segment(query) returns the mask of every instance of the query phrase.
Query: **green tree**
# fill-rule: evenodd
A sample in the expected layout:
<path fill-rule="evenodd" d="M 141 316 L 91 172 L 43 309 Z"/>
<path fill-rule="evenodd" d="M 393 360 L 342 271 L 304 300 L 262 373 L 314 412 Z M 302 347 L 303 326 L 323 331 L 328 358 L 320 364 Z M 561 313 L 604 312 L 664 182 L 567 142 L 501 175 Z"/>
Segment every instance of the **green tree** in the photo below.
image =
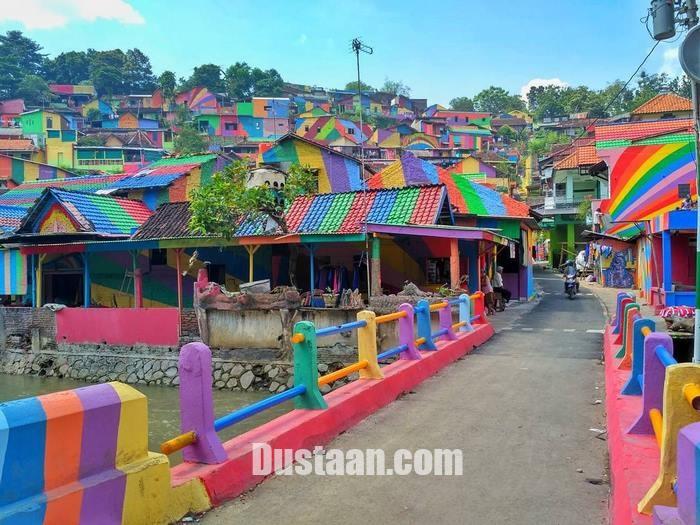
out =
<path fill-rule="evenodd" d="M 317 180 L 312 171 L 295 163 L 289 169 L 284 187 L 279 189 L 266 186 L 248 188 L 247 183 L 249 166 L 244 160 L 229 164 L 223 171 L 214 174 L 210 183 L 193 191 L 190 207 L 192 211 L 191 228 L 197 233 L 219 235 L 228 239 L 233 237 L 241 219 L 246 218 L 254 219 L 265 215 L 271 218 L 284 234 L 289 231 L 285 215 L 286 207 L 298 196 L 312 193 L 317 190 Z"/>
<path fill-rule="evenodd" d="M 249 98 L 254 96 L 265 97 L 275 97 L 283 95 L 283 80 L 281 76 L 275 69 L 263 70 L 256 67 L 252 68 L 245 62 L 238 62 L 228 67 L 224 73 L 224 81 L 226 89 L 226 93 L 234 100 L 239 100 Z"/>
<path fill-rule="evenodd" d="M 25 75 L 19 83 L 16 90 L 16 96 L 23 98 L 26 104 L 31 105 L 46 105 L 52 96 L 48 84 L 40 76 L 28 74 L 30 75 Z"/>
<path fill-rule="evenodd" d="M 195 127 L 186 124 L 180 131 L 174 139 L 174 149 L 177 154 L 184 155 L 206 152 L 207 148 L 207 142 L 203 136 L 198 131 Z"/>
<path fill-rule="evenodd" d="M 142 52 L 138 48 L 127 50 L 125 55 L 124 68 L 124 83 L 127 90 L 132 93 L 151 93 L 157 86 L 156 78 L 153 74 L 150 59 Z"/>
<path fill-rule="evenodd" d="M 345 90 L 356 92 L 358 91 L 358 85 L 357 80 L 346 83 Z M 372 92 L 376 90 L 373 87 L 361 81 L 360 85 L 362 92 Z"/>
<path fill-rule="evenodd" d="M 514 141 L 516 139 L 517 135 L 516 131 L 511 127 L 507 125 L 503 125 L 497 130 L 497 134 L 508 142 Z"/>
<path fill-rule="evenodd" d="M 492 86 L 479 92 L 474 98 L 474 105 L 477 111 L 486 112 L 494 114 L 499 114 L 514 110 L 525 110 L 525 105 L 523 101 L 519 96 L 510 94 L 503 88 L 495 86 Z"/>
<path fill-rule="evenodd" d="M 456 97 L 450 101 L 450 109 L 457 111 L 465 111 L 470 112 L 475 110 L 474 102 L 471 98 L 464 96 L 460 97 Z"/>
<path fill-rule="evenodd" d="M 90 61 L 86 52 L 80 51 L 68 51 L 46 61 L 46 70 L 47 78 L 54 82 L 61 84 L 77 84 L 90 78 Z"/>
<path fill-rule="evenodd" d="M 176 79 L 175 75 L 172 71 L 166 70 L 158 77 L 158 84 L 162 91 L 163 95 L 166 99 L 171 99 L 174 95 L 176 87 Z"/>
<path fill-rule="evenodd" d="M 88 49 L 86 53 L 90 61 L 90 78 L 98 94 L 111 96 L 117 94 L 125 94 L 129 89 L 129 85 L 125 84 L 126 54 L 119 49 L 115 49 L 103 51 L 97 51 L 93 49 Z"/>
<path fill-rule="evenodd" d="M 21 31 L 11 30 L 0 36 L 0 98 L 9 98 L 17 96 L 16 91 L 22 79 L 27 75 L 33 75 L 38 76 L 42 74 L 46 55 L 41 53 L 41 46 L 30 38 L 24 36 Z"/>
<path fill-rule="evenodd" d="M 92 123 L 93 122 L 97 122 L 102 120 L 102 113 L 96 108 L 90 108 L 87 113 L 86 116 L 87 120 Z"/>
<path fill-rule="evenodd" d="M 216 93 L 220 93 L 225 91 L 225 87 L 222 75 L 222 70 L 218 65 L 212 64 L 203 64 L 194 68 L 192 74 L 184 83 L 181 87 L 185 90 L 200 86 L 206 87 L 210 91 Z"/>
<path fill-rule="evenodd" d="M 253 93 L 253 83 L 251 66 L 244 62 L 238 62 L 228 67 L 224 73 L 224 80 L 228 96 L 235 100 L 239 100 L 251 97 Z"/>
<path fill-rule="evenodd" d="M 399 80 L 399 81 L 390 80 L 389 78 L 385 78 L 384 84 L 379 88 L 380 92 L 390 93 L 394 95 L 399 95 L 401 96 L 410 97 L 411 88 Z"/>
<path fill-rule="evenodd" d="M 91 80 L 97 92 L 102 95 L 111 96 L 115 94 L 123 94 L 123 87 L 122 78 L 123 80 L 122 70 L 116 67 L 109 65 L 100 65 L 91 69 Z"/>
<path fill-rule="evenodd" d="M 563 102 L 563 98 L 561 92 L 563 88 L 559 86 L 551 85 L 532 86 L 527 95 L 528 107 L 537 120 L 541 120 L 546 117 L 554 117 L 566 114 L 566 109 Z"/>

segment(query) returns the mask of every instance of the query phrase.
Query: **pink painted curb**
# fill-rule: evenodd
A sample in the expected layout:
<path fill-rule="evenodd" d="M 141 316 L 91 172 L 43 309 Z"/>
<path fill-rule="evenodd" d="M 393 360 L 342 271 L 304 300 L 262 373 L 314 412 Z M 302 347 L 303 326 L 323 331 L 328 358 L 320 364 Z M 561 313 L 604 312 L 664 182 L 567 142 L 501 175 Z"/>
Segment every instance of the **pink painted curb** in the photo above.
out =
<path fill-rule="evenodd" d="M 652 525 L 652 517 L 637 513 L 637 505 L 657 478 L 660 460 L 658 447 L 653 436 L 634 434 L 627 434 L 627 430 L 635 423 L 642 409 L 642 396 L 627 396 L 619 394 L 629 378 L 630 371 L 617 369 L 621 360 L 614 357 L 622 345 L 613 343 L 617 335 L 612 334 L 610 326 L 606 326 L 604 337 L 604 347 L 606 398 L 605 402 L 607 425 L 611 483 L 611 495 L 609 505 L 609 517 L 611 525 Z"/>
<path fill-rule="evenodd" d="M 265 477 L 252 475 L 252 443 L 267 443 L 273 448 L 294 449 L 312 449 L 316 446 L 323 446 L 341 433 L 393 401 L 400 395 L 408 391 L 489 339 L 495 333 L 491 324 L 476 324 L 473 332 L 462 332 L 455 341 L 442 341 L 437 343 L 438 350 L 421 352 L 422 360 L 398 360 L 382 368 L 385 375 L 383 380 L 360 380 L 354 381 L 324 396 L 329 408 L 325 410 L 294 410 L 225 443 L 224 447 L 229 459 L 222 464 L 212 465 L 184 463 L 171 469 L 173 485 L 177 486 L 197 477 L 204 484 L 213 506 L 217 506 L 227 500 L 234 498 L 262 482 Z"/>

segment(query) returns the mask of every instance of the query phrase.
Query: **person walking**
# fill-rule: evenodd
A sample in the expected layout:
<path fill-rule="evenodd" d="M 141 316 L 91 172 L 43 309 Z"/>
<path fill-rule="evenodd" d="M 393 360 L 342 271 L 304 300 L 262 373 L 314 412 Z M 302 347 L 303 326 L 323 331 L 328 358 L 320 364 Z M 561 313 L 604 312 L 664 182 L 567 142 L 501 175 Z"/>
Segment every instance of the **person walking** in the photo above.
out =
<path fill-rule="evenodd" d="M 493 279 L 493 291 L 501 294 L 502 297 L 505 303 L 508 304 L 512 296 L 511 292 L 503 286 L 503 276 L 502 278 L 503 266 L 498 266 Z"/>

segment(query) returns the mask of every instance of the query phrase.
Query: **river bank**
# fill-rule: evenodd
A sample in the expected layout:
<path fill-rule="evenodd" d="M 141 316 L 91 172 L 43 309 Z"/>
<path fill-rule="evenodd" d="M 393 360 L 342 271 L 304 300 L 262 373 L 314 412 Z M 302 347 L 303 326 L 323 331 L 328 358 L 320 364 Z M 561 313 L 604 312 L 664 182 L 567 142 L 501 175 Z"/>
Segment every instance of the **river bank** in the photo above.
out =
<path fill-rule="evenodd" d="M 134 385 L 137 389 L 147 396 L 149 409 L 149 450 L 158 451 L 162 442 L 180 433 L 180 422 L 179 393 L 177 388 L 162 386 Z M 87 386 L 90 383 L 69 378 L 43 377 L 28 375 L 16 375 L 0 374 L 0 403 L 18 399 Z M 217 417 L 268 396 L 268 394 L 264 392 L 253 392 L 214 390 L 213 394 L 215 413 Z M 293 404 L 289 402 L 269 409 L 218 433 L 223 441 L 230 439 L 287 412 L 293 408 Z M 171 464 L 181 463 L 181 453 L 170 455 Z"/>

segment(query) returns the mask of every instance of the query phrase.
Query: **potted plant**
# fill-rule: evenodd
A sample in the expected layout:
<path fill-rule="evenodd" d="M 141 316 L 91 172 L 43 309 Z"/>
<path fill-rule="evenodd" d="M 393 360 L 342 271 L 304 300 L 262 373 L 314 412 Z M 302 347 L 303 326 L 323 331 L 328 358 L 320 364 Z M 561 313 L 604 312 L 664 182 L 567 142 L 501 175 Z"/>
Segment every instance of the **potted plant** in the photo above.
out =
<path fill-rule="evenodd" d="M 338 294 L 334 293 L 331 287 L 327 287 L 322 295 L 324 302 L 326 308 L 332 308 L 336 306 Z"/>

